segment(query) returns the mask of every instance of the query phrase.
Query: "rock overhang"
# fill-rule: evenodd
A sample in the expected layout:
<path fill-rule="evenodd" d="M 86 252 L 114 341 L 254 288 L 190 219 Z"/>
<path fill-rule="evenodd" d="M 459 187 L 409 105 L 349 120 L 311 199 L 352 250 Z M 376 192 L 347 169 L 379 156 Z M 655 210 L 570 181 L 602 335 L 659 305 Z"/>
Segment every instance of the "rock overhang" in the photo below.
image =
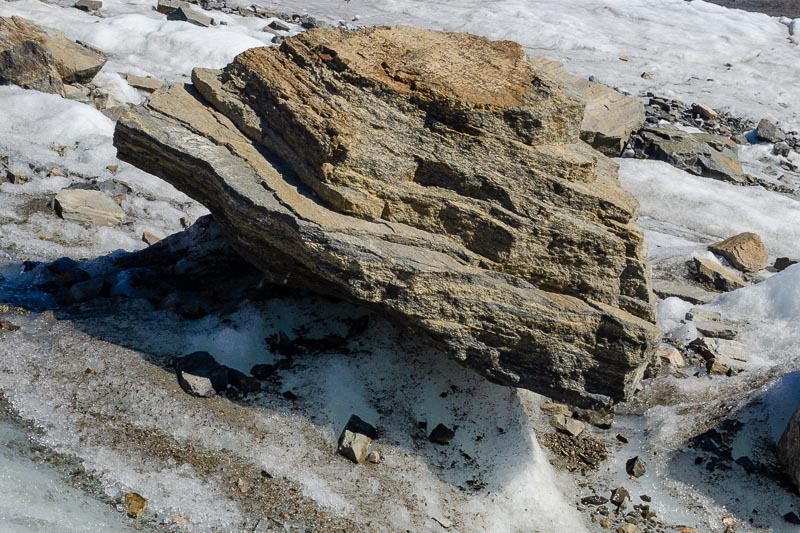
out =
<path fill-rule="evenodd" d="M 352 31 L 320 28 L 286 40 L 280 48 L 250 49 L 222 71 L 195 69 L 192 87 L 172 86 L 155 92 L 147 103 L 131 111 L 118 122 L 114 140 L 121 158 L 164 178 L 211 209 L 241 253 L 276 282 L 289 282 L 376 306 L 423 334 L 445 353 L 496 382 L 526 388 L 583 405 L 608 404 L 628 397 L 653 359 L 659 336 L 643 238 L 635 222 L 637 202 L 618 185 L 615 164 L 579 141 L 584 105 L 528 62 L 519 44 L 399 26 Z"/>

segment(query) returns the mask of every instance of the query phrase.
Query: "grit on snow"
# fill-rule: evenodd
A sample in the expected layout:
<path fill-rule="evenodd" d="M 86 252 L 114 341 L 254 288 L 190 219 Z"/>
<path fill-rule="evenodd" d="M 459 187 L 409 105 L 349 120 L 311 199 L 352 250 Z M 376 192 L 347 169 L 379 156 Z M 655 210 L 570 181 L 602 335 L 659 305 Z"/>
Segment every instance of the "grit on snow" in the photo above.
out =
<path fill-rule="evenodd" d="M 450 363 L 432 363 L 412 344 L 402 344 L 391 325 L 382 322 L 366 340 L 374 356 L 358 360 L 343 354 L 307 361 L 307 368 L 285 382 L 307 402 L 297 409 L 266 402 L 242 411 L 242 427 L 209 417 L 193 421 L 192 404 L 183 398 L 167 409 L 158 401 L 171 398 L 163 389 L 147 399 L 118 375 L 115 382 L 126 401 L 106 406 L 127 409 L 143 426 L 215 451 L 229 450 L 250 464 L 288 478 L 321 507 L 363 523 L 376 518 L 394 529 L 441 530 L 440 521 L 453 521 L 465 530 L 514 531 L 581 531 L 589 526 L 573 505 L 585 494 L 551 467 L 535 438 L 546 425 L 536 408 L 542 397 L 492 386 Z M 637 94 L 650 90 L 688 103 L 698 101 L 754 119 L 771 118 L 788 130 L 800 127 L 800 53 L 795 22 L 727 9 L 697 0 L 574 0 L 568 3 L 537 0 L 353 0 L 263 1 L 266 7 L 363 24 L 410 24 L 520 41 L 530 53 L 564 61 L 570 70 Z M 218 480 L 199 476 L 191 467 L 146 460 L 104 443 L 85 445 L 94 436 L 83 415 L 62 409 L 72 398 L 63 377 L 87 361 L 116 368 L 129 357 L 142 379 L 148 375 L 143 353 L 178 354 L 206 348 L 223 362 L 246 372 L 253 361 L 269 362 L 262 338 L 279 330 L 301 326 L 318 302 L 279 302 L 191 323 L 166 313 L 120 314 L 127 327 L 101 337 L 89 333 L 109 324 L 76 325 L 46 314 L 19 319 L 26 332 L 4 347 L 0 390 L 22 417 L 34 424 L 43 443 L 78 460 L 99 477 L 108 500 L 134 489 L 143 493 L 163 518 L 180 512 L 201 532 L 241 520 L 241 510 L 229 502 Z M 758 516 L 763 530 L 791 531 L 780 517 L 795 506 L 794 496 L 774 486 L 757 486 L 735 471 L 711 482 L 694 474 L 681 435 L 720 413 L 721 405 L 757 429 L 738 437 L 737 454 L 753 453 L 759 434 L 775 440 L 800 400 L 796 373 L 769 384 L 770 377 L 800 368 L 795 348 L 800 340 L 800 266 L 794 266 L 756 286 L 722 297 L 710 306 L 732 320 L 748 322 L 741 335 L 753 357 L 753 371 L 718 390 L 716 382 L 667 380 L 679 405 L 659 405 L 618 418 L 615 425 L 632 437 L 597 474 L 618 485 L 626 482 L 620 462 L 637 453 L 656 452 L 650 475 L 636 489 L 653 497 L 660 519 L 718 530 L 723 516 L 739 511 L 740 531 L 748 531 L 749 510 L 760 505 L 772 514 Z M 118 249 L 140 249 L 143 230 L 165 236 L 181 230 L 181 216 L 200 217 L 205 209 L 160 180 L 122 163 L 116 175 L 135 191 L 123 205 L 132 223 L 118 228 L 87 228 L 55 218 L 42 204 L 76 178 L 44 175 L 54 165 L 77 176 L 112 177 L 106 166 L 118 164 L 111 141 L 114 122 L 87 105 L 14 87 L 0 87 L 0 150 L 41 167 L 40 176 L 24 185 L 0 184 L 0 274 L 18 281 L 21 261 L 98 257 Z M 226 25 L 204 28 L 165 20 L 148 1 L 104 0 L 103 19 L 56 3 L 22 0 L 0 3 L 0 16 L 22 15 L 112 54 L 96 82 L 120 102 L 139 103 L 145 96 L 127 85 L 119 72 L 152 75 L 166 81 L 185 81 L 194 66 L 220 68 L 246 48 L 268 44 L 272 35 L 261 30 L 269 21 L 214 13 Z M 756 188 L 744 188 L 692 176 L 662 163 L 621 159 L 621 182 L 642 202 L 641 219 L 655 267 L 705 253 L 706 244 L 742 231 L 755 231 L 763 237 L 771 256 L 798 256 L 800 204 L 792 198 Z M 0 511 L 10 531 L 34 531 L 43 524 L 66 531 L 124 530 L 124 517 L 80 493 L 22 455 L 2 456 L 4 493 L 16 495 Z M 352 412 L 387 431 L 382 478 L 372 482 L 363 467 L 332 461 L 332 442 Z M 479 469 L 436 451 L 414 449 L 406 425 L 416 420 L 435 420 L 460 426 L 458 438 L 480 465 Z M 58 358 L 58 371 L 30 386 L 34 370 L 49 368 L 48 354 L 61 350 L 78 362 Z M 380 503 L 392 485 L 415 497 L 411 512 L 396 502 Z M 273 435 L 273 441 L 251 442 L 236 433 L 251 422 Z M 662 307 L 662 322 L 680 319 L 689 306 L 673 300 Z M 478 474 L 486 485 L 466 497 L 456 488 Z M 14 426 L 0 424 L 2 443 L 24 441 Z M 367 517 L 348 502 L 362 492 L 372 502 Z M 399 344 L 415 354 L 407 359 L 395 349 Z M 334 316 L 347 316 L 353 309 L 334 308 Z M 58 155 L 53 145 L 73 147 Z M 474 436 L 491 435 L 477 446 Z M 468 384 L 454 393 L 452 383 Z M 41 496 L 49 490 L 56 503 Z M 189 504 L 204 501 L 201 511 Z"/>

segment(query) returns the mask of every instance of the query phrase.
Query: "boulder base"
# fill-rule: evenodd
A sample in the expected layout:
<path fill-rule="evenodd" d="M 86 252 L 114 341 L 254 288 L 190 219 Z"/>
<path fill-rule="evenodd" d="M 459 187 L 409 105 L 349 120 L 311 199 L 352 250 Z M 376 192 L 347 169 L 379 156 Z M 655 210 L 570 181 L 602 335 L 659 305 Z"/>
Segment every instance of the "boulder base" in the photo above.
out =
<path fill-rule="evenodd" d="M 659 339 L 643 237 L 635 222 L 638 203 L 620 187 L 615 164 L 580 140 L 584 106 L 545 72 L 536 71 L 515 42 L 494 42 L 474 36 L 394 26 L 357 30 L 316 29 L 286 40 L 280 48 L 255 48 L 242 53 L 223 71 L 194 69 L 194 88 L 175 85 L 156 90 L 144 105 L 129 110 L 116 125 L 115 142 L 120 158 L 165 179 L 210 208 L 239 251 L 271 280 L 374 305 L 416 331 L 449 356 L 496 382 L 526 388 L 583 405 L 607 404 L 628 397 L 651 362 Z"/>

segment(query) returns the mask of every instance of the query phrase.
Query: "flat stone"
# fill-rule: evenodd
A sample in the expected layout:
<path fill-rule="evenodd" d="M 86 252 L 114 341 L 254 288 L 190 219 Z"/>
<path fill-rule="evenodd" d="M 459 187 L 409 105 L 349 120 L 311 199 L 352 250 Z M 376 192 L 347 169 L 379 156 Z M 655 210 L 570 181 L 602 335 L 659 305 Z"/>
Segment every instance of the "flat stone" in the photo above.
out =
<path fill-rule="evenodd" d="M 178 359 L 174 364 L 179 383 L 186 393 L 196 396 L 208 398 L 226 390 L 228 386 L 228 368 L 218 363 L 208 352 L 192 352 Z"/>
<path fill-rule="evenodd" d="M 773 123 L 765 118 L 759 121 L 756 130 L 756 137 L 760 140 L 765 142 L 776 143 L 784 141 L 786 137 L 784 132 Z"/>
<path fill-rule="evenodd" d="M 551 425 L 560 432 L 576 437 L 582 433 L 585 428 L 585 424 L 580 421 L 562 414 L 560 414 L 553 417 L 551 421 Z"/>
<path fill-rule="evenodd" d="M 749 284 L 738 276 L 733 270 L 711 260 L 702 258 L 695 257 L 693 261 L 696 270 L 697 280 L 717 290 L 726 292 L 731 291 L 747 286 Z"/>
<path fill-rule="evenodd" d="M 163 14 L 168 15 L 172 13 L 183 6 L 188 8 L 189 4 L 181 0 L 158 0 L 156 8 L 157 11 Z"/>
<path fill-rule="evenodd" d="M 656 279 L 653 283 L 653 288 L 655 293 L 662 298 L 676 297 L 694 304 L 707 304 L 719 296 L 719 293 L 709 291 L 691 284 L 665 280 Z"/>
<path fill-rule="evenodd" d="M 287 24 L 277 19 L 270 22 L 267 26 L 268 27 L 274 30 L 288 32 L 291 28 Z"/>
<path fill-rule="evenodd" d="M 57 214 L 64 219 L 89 226 L 115 226 L 126 220 L 126 213 L 110 198 L 101 192 L 92 190 L 64 189 L 57 194 L 54 205 Z"/>
<path fill-rule="evenodd" d="M 101 0 L 79 0 L 72 6 L 78 9 L 89 12 L 101 10 L 103 4 Z"/>
<path fill-rule="evenodd" d="M 114 140 L 120 158 L 162 177 L 209 208 L 247 260 L 258 266 L 268 279 L 373 305 L 431 342 L 438 352 L 500 384 L 529 389 L 578 406 L 607 405 L 631 395 L 653 358 L 660 338 L 642 234 L 635 221 L 637 201 L 620 188 L 616 164 L 579 140 L 584 105 L 527 62 L 522 46 L 505 41 L 493 42 L 477 36 L 404 27 L 380 27 L 345 31 L 332 28 L 316 29 L 286 39 L 281 47 L 254 48 L 241 53 L 223 72 L 198 68 L 193 71 L 194 90 L 177 83 L 154 92 L 145 105 L 132 108 L 117 122 Z M 262 151 L 283 164 L 276 169 Z"/>
<path fill-rule="evenodd" d="M 562 414 L 571 417 L 572 413 L 568 405 L 562 403 L 552 402 L 545 402 L 541 404 L 540 409 L 544 412 L 550 415 L 555 415 Z"/>
<path fill-rule="evenodd" d="M 700 308 L 699 307 L 695 307 L 685 314 L 685 320 L 696 321 L 700 320 L 709 321 L 722 321 L 722 315 L 718 312 Z"/>
<path fill-rule="evenodd" d="M 149 231 L 144 231 L 142 235 L 142 240 L 149 245 L 153 245 L 157 243 L 162 240 L 162 238 Z"/>
<path fill-rule="evenodd" d="M 644 128 L 641 133 L 645 146 L 645 154 L 650 158 L 664 161 L 680 169 L 695 175 L 736 183 L 744 183 L 746 179 L 738 157 L 738 149 L 736 143 L 726 137 L 703 133 L 688 133 L 673 127 L 664 126 L 656 128 Z"/>
<path fill-rule="evenodd" d="M 184 21 L 202 27 L 207 27 L 211 26 L 213 22 L 213 18 L 188 7 L 186 5 L 182 5 L 168 15 L 167 18 L 172 21 Z"/>
<path fill-rule="evenodd" d="M 715 321 L 703 319 L 697 319 L 694 322 L 699 333 L 707 337 L 731 340 L 737 336 L 738 332 L 735 324 L 723 321 Z"/>
<path fill-rule="evenodd" d="M 746 232 L 731 237 L 722 241 L 714 243 L 707 247 L 712 252 L 727 259 L 732 266 L 744 272 L 755 272 L 766 268 L 769 264 L 769 257 L 765 246 L 760 236 L 751 232 Z"/>
<path fill-rule="evenodd" d="M 377 438 L 377 432 L 375 428 L 356 415 L 352 415 L 340 436 L 338 441 L 337 452 L 343 456 L 358 464 L 366 462 L 369 452 L 369 447 L 372 441 Z"/>
<path fill-rule="evenodd" d="M 125 78 L 129 85 L 135 88 L 144 90 L 149 92 L 153 92 L 161 87 L 163 83 L 159 80 L 150 76 L 140 76 L 131 74 L 127 74 Z"/>
<path fill-rule="evenodd" d="M 717 119 L 718 113 L 714 109 L 709 106 L 705 104 L 699 103 L 693 103 L 691 107 L 692 111 L 697 115 L 706 120 L 712 121 Z"/>

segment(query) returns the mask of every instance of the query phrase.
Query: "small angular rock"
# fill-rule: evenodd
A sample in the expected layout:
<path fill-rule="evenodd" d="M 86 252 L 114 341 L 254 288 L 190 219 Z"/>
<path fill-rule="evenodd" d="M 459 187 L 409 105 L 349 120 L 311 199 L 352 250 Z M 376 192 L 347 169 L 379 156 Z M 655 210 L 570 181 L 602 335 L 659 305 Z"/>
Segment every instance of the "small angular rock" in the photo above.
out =
<path fill-rule="evenodd" d="M 626 462 L 626 472 L 631 476 L 638 478 L 642 477 L 646 472 L 646 465 L 640 457 L 637 456 L 630 459 Z"/>
<path fill-rule="evenodd" d="M 792 265 L 797 264 L 798 260 L 794 260 L 787 257 L 780 257 L 775 260 L 774 267 L 779 273 Z"/>
<path fill-rule="evenodd" d="M 358 464 L 362 463 L 367 459 L 369 452 L 369 446 L 373 440 L 377 438 L 377 432 L 375 428 L 356 415 L 352 415 L 340 436 L 338 441 L 337 452 L 343 456 Z"/>
<path fill-rule="evenodd" d="M 765 118 L 759 121 L 756 130 L 756 137 L 760 140 L 765 142 L 776 143 L 784 141 L 786 137 L 784 132 L 773 123 Z"/>
<path fill-rule="evenodd" d="M 101 9 L 103 4 L 101 0 L 78 0 L 73 7 L 88 12 L 97 11 Z"/>
<path fill-rule="evenodd" d="M 185 392 L 195 396 L 208 398 L 226 390 L 228 386 L 228 368 L 220 364 L 207 352 L 198 351 L 181 357 L 174 364 L 179 383 Z"/>
<path fill-rule="evenodd" d="M 452 439 L 455 435 L 455 431 L 442 424 L 438 424 L 429 435 L 429 440 L 436 444 L 445 445 L 449 444 Z"/>
<path fill-rule="evenodd" d="M 228 368 L 228 381 L 229 385 L 244 394 L 255 393 L 261 391 L 261 383 L 257 378 L 244 374 L 244 373 L 232 368 Z"/>
<path fill-rule="evenodd" d="M 147 508 L 148 503 L 146 499 L 139 494 L 134 492 L 126 493 L 124 499 L 127 516 L 134 519 L 138 519 L 142 517 Z"/>
<path fill-rule="evenodd" d="M 551 422 L 554 428 L 563 433 L 576 437 L 582 433 L 585 427 L 584 423 L 580 421 L 562 414 L 554 416 Z"/>
<path fill-rule="evenodd" d="M 630 494 L 624 487 L 620 487 L 612 491 L 610 502 L 618 507 L 618 508 L 624 506 L 626 502 L 630 501 Z"/>

